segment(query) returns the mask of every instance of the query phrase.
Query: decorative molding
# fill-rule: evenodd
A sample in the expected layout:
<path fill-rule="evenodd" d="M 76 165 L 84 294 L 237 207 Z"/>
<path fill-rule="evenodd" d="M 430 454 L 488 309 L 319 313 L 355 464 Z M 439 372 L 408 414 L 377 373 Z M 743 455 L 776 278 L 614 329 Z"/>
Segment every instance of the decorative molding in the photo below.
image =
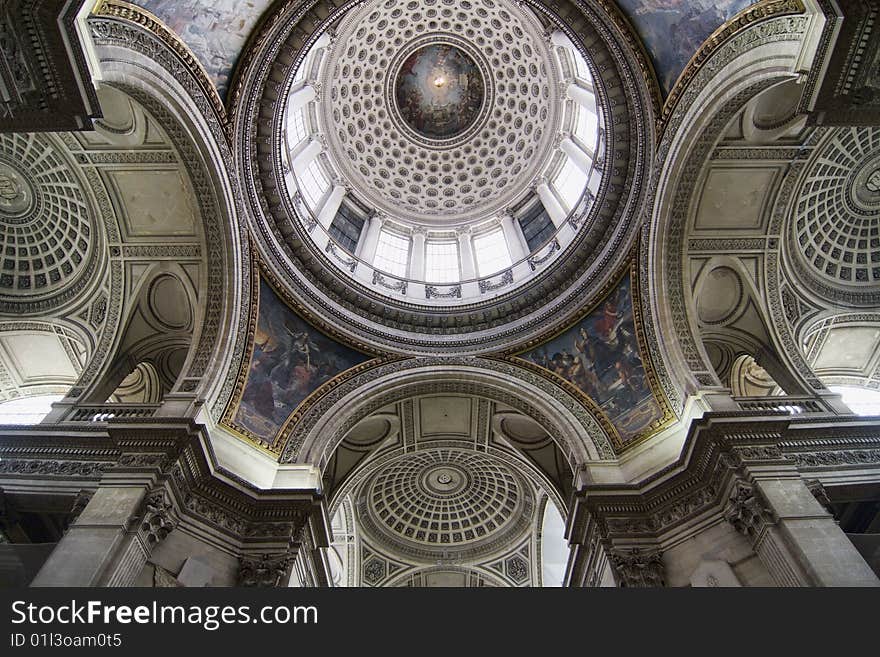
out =
<path fill-rule="evenodd" d="M 189 48 L 176 33 L 166 27 L 156 16 L 139 6 L 120 0 L 102 0 L 95 15 L 119 20 L 138 26 L 152 35 L 175 55 L 178 61 L 197 81 L 202 92 L 209 100 L 213 111 L 221 122 L 225 124 L 227 120 L 226 110 L 220 97 L 203 66 Z"/>

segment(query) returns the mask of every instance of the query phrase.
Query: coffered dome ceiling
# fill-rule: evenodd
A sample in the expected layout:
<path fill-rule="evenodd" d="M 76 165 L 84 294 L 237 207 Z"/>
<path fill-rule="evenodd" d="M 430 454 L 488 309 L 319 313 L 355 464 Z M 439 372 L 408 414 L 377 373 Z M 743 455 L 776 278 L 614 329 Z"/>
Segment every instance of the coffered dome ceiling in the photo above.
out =
<path fill-rule="evenodd" d="M 874 290 L 880 280 L 880 128 L 846 128 L 831 133 L 812 158 L 803 177 L 800 193 L 793 205 L 791 240 L 796 268 L 805 282 L 825 299 L 875 305 L 879 297 Z"/>
<path fill-rule="evenodd" d="M 529 485 L 502 461 L 477 452 L 450 448 L 423 450 L 403 456 L 385 466 L 366 482 L 361 495 L 365 501 L 366 513 L 362 518 L 367 531 L 375 540 L 398 548 L 402 553 L 424 558 L 445 553 L 466 551 L 473 555 L 490 544 L 496 545 L 503 540 L 514 540 L 527 526 L 533 503 Z"/>
<path fill-rule="evenodd" d="M 487 352 L 563 326 L 577 311 L 603 291 L 628 258 L 646 193 L 645 181 L 654 144 L 651 95 L 628 35 L 604 13 L 564 7 L 568 23 L 539 3 L 500 0 L 374 0 L 337 10 L 322 5 L 314 10 L 320 21 L 286 10 L 256 38 L 241 76 L 241 97 L 251 99 L 236 117 L 239 155 L 253 213 L 256 244 L 268 271 L 293 300 L 359 344 L 417 352 Z"/>
<path fill-rule="evenodd" d="M 28 312 L 27 304 L 54 297 L 66 289 L 68 296 L 88 282 L 83 275 L 89 266 L 93 266 L 97 251 L 95 213 L 72 168 L 50 138 L 42 135 L 3 134 L 0 138 L 0 239 L 2 243 L 2 268 L 0 272 L 0 299 L 15 306 L 18 312 Z"/>
<path fill-rule="evenodd" d="M 320 104 L 331 158 L 357 192 L 376 209 L 411 221 L 447 225 L 473 218 L 484 218 L 521 196 L 551 155 L 560 120 L 556 67 L 551 61 L 547 43 L 537 31 L 539 26 L 513 3 L 478 0 L 460 2 L 390 0 L 365 4 L 343 20 L 322 77 Z"/>

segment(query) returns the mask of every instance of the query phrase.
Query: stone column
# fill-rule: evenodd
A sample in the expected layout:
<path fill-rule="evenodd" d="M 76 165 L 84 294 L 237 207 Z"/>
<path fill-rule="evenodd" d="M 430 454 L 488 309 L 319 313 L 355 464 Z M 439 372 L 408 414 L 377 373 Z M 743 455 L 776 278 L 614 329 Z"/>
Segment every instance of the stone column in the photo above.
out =
<path fill-rule="evenodd" d="M 99 487 L 36 576 L 31 586 L 130 586 L 144 566 L 154 546 L 166 537 L 176 524 L 171 515 L 172 506 L 164 489 L 158 488 L 148 493 L 146 486 L 125 485 Z"/>
<path fill-rule="evenodd" d="M 514 263 L 521 259 L 525 258 L 529 253 L 529 248 L 521 229 L 516 221 L 510 213 L 505 213 L 501 218 L 501 227 L 511 255 L 511 259 Z"/>
<path fill-rule="evenodd" d="M 307 84 L 292 92 L 288 97 L 288 116 L 293 112 L 303 107 L 316 98 L 316 90 L 311 84 Z"/>
<path fill-rule="evenodd" d="M 567 88 L 567 92 L 569 97 L 582 107 L 597 115 L 597 108 L 596 104 L 595 93 L 590 84 L 586 82 L 572 82 Z"/>
<path fill-rule="evenodd" d="M 461 280 L 473 279 L 477 277 L 476 265 L 471 232 L 468 228 L 457 233 L 458 241 Z M 463 283 L 462 288 L 462 296 L 476 296 L 478 293 L 478 283 Z"/>
<path fill-rule="evenodd" d="M 418 227 L 413 230 L 411 238 L 410 259 L 408 273 L 408 277 L 420 283 L 409 283 L 407 289 L 407 295 L 412 296 L 420 300 L 425 300 L 425 286 L 423 282 L 425 279 L 425 249 L 426 233 L 423 228 Z"/>
<path fill-rule="evenodd" d="M 410 260 L 408 273 L 408 277 L 415 280 L 424 281 L 425 277 L 425 248 L 426 234 L 423 229 L 417 228 L 413 230 L 411 238 L 412 241 L 410 253 Z"/>
<path fill-rule="evenodd" d="M 335 182 L 331 191 L 324 203 L 322 205 L 317 217 L 318 221 L 325 229 L 329 228 L 341 205 L 346 193 L 346 188 L 341 182 Z"/>
<path fill-rule="evenodd" d="M 536 187 L 536 192 L 543 206 L 547 212 L 554 226 L 558 227 L 564 223 L 567 215 L 565 210 L 551 189 L 547 181 L 542 179 Z"/>
<path fill-rule="evenodd" d="M 293 171 L 302 171 L 322 152 L 323 148 L 321 143 L 318 139 L 313 139 L 303 148 L 291 154 L 290 166 Z"/>
<path fill-rule="evenodd" d="M 827 511 L 819 503 L 799 476 L 774 476 L 767 473 L 750 481 L 743 478 L 736 479 L 724 517 L 741 533 L 750 538 L 756 553 L 780 586 L 880 586 L 880 581 Z"/>
<path fill-rule="evenodd" d="M 588 174 L 592 168 L 592 164 L 595 154 L 588 151 L 583 148 L 577 143 L 572 140 L 570 136 L 565 135 L 560 142 L 560 147 L 581 171 Z"/>
<path fill-rule="evenodd" d="M 359 242 L 356 255 L 362 259 L 372 263 L 375 257 L 379 236 L 383 223 L 384 219 L 382 215 L 377 213 L 368 217 L 365 223 L 364 236 Z"/>

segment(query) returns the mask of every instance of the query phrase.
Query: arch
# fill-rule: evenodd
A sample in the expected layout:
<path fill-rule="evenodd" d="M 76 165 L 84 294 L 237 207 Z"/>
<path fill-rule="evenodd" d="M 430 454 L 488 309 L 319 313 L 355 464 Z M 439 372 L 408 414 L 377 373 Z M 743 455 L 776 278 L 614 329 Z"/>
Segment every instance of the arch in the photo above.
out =
<path fill-rule="evenodd" d="M 809 37 L 816 24 L 805 16 L 774 17 L 751 24 L 733 38 L 721 42 L 677 97 L 677 101 L 668 116 L 658 150 L 653 179 L 656 194 L 650 217 L 643 230 L 642 254 L 647 264 L 643 271 L 643 296 L 648 338 L 652 352 L 670 374 L 671 384 L 684 397 L 702 388 L 722 387 L 702 342 L 689 281 L 685 276 L 685 253 L 688 241 L 686 225 L 689 219 L 700 171 L 732 119 L 763 91 L 792 79 L 799 67 L 813 56 L 815 45 Z M 786 349 L 777 349 L 783 362 L 801 378 L 803 368 L 791 363 Z"/>
<path fill-rule="evenodd" d="M 717 256 L 709 259 L 703 266 L 696 279 L 691 300 L 698 329 L 704 349 L 707 341 L 731 350 L 735 356 L 749 355 L 789 394 L 809 394 L 809 386 L 799 377 L 797 372 L 789 368 L 782 349 L 772 336 L 767 305 L 753 280 L 739 259 L 728 256 Z M 722 385 L 730 387 L 729 372 L 715 370 Z"/>
<path fill-rule="evenodd" d="M 226 167 L 232 160 L 223 125 L 225 119 L 215 97 L 204 89 L 197 71 L 180 66 L 173 48 L 146 27 L 116 17 L 91 16 L 89 24 L 100 65 L 103 82 L 122 92 L 143 107 L 168 135 L 193 186 L 198 209 L 204 263 L 198 283 L 187 289 L 197 297 L 190 348 L 173 391 L 206 400 L 217 415 L 222 412 L 228 390 L 226 373 L 235 369 L 246 335 L 247 304 L 242 301 L 249 296 L 250 279 L 244 226 L 240 225 L 235 184 Z M 110 363 L 109 358 L 89 372 L 89 379 L 81 382 L 83 389 L 104 378 Z"/>
<path fill-rule="evenodd" d="M 405 398 L 436 392 L 457 392 L 477 395 L 509 405 L 535 420 L 544 427 L 557 444 L 575 474 L 584 463 L 614 457 L 611 439 L 596 420 L 579 401 L 544 379 L 510 363 L 473 358 L 469 359 L 415 359 L 393 362 L 369 371 L 340 385 L 303 412 L 297 424 L 289 429 L 283 437 L 286 443 L 280 459 L 282 463 L 310 463 L 323 470 L 334 451 L 352 427 L 382 407 Z"/>

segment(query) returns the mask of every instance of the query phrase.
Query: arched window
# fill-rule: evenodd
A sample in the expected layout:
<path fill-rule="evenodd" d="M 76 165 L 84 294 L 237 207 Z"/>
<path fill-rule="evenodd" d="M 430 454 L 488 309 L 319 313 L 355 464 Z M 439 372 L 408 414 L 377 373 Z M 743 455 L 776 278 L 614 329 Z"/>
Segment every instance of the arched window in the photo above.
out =
<path fill-rule="evenodd" d="M 482 277 L 491 275 L 510 267 L 512 263 L 509 249 L 502 230 L 498 229 L 481 235 L 475 236 L 473 242 L 478 275 Z"/>
<path fill-rule="evenodd" d="M 409 260 L 410 238 L 382 229 L 379 235 L 374 263 L 378 270 L 400 277 L 406 277 Z"/>

